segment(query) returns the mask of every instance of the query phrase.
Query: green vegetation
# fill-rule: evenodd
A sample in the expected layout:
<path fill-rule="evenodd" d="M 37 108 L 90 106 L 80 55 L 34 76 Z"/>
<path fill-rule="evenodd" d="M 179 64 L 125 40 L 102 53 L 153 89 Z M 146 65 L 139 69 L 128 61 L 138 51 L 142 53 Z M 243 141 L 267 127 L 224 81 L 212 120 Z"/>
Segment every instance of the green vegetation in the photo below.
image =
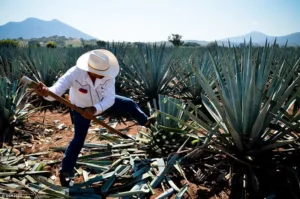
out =
<path fill-rule="evenodd" d="M 138 45 L 137 47 L 133 47 L 133 49 L 130 53 L 131 57 L 125 57 L 121 63 L 120 61 L 121 69 L 122 69 L 120 77 L 126 87 L 133 98 L 137 101 L 144 104 L 149 101 L 152 102 L 153 99 L 158 99 L 158 94 L 166 94 L 171 92 L 172 88 L 170 84 L 175 74 L 172 74 L 171 67 L 176 67 L 176 57 L 175 59 L 176 50 L 166 48 L 165 44 L 161 45 L 154 45 L 148 44 L 146 45 Z"/>
<path fill-rule="evenodd" d="M 27 46 L 34 47 L 46 47 L 48 42 L 50 41 L 55 43 L 57 47 L 78 47 L 83 46 L 82 43 L 86 45 L 96 46 L 103 47 L 107 44 L 106 43 L 105 41 L 98 40 L 100 41 L 94 40 L 81 40 L 73 38 L 68 38 L 64 36 L 60 36 L 54 35 L 55 36 L 48 37 L 36 38 L 28 39 L 24 39 L 21 37 L 17 39 L 9 40 L 0 40 L 0 47 L 9 46 L 16 47 L 20 46 L 23 47 Z"/>
<path fill-rule="evenodd" d="M 15 127 L 24 121 L 23 120 L 29 116 L 29 114 L 33 113 L 35 109 L 29 107 L 29 104 L 23 105 L 20 104 L 25 94 L 25 87 L 19 89 L 17 80 L 11 82 L 6 78 L 0 77 L 0 133 L 0 146 L 1 148 L 4 142 L 11 143 L 13 136 L 15 133 Z M 30 108 L 30 110 L 27 109 Z"/>
<path fill-rule="evenodd" d="M 21 123 L 20 113 L 25 113 L 20 103 L 26 89 L 18 87 L 17 81 L 21 75 L 26 75 L 37 81 L 42 81 L 49 87 L 69 68 L 75 65 L 78 57 L 87 51 L 98 48 L 108 49 L 117 56 L 121 69 L 116 84 L 117 93 L 133 98 L 145 109 L 147 104 L 153 109 L 150 113 L 156 112 L 157 122 L 150 127 L 151 133 L 136 138 L 140 149 L 146 148 L 151 158 L 155 156 L 155 161 L 167 169 L 150 170 L 149 159 L 141 161 L 140 157 L 126 156 L 127 152 L 122 150 L 122 154 L 131 165 L 121 164 L 113 167 L 117 172 L 131 170 L 138 171 L 148 177 L 153 176 L 148 182 L 153 189 L 162 183 L 168 188 L 173 187 L 179 196 L 184 193 L 185 187 L 181 190 L 169 184 L 170 180 L 168 174 L 174 168 L 182 174 L 175 174 L 176 178 L 187 177 L 189 181 L 215 189 L 230 189 L 230 198 L 297 198 L 300 194 L 299 181 L 300 173 L 299 140 L 300 127 L 299 123 L 300 75 L 300 48 L 280 47 L 275 44 L 271 45 L 266 42 L 265 46 L 253 46 L 251 42 L 236 46 L 222 47 L 213 42 L 206 47 L 194 46 L 169 47 L 164 44 L 134 43 L 114 43 L 99 41 L 93 43 L 83 40 L 77 40 L 77 47 L 68 40 L 70 47 L 62 49 L 56 39 L 51 41 L 57 42 L 57 48 L 51 49 L 45 47 L 45 43 L 48 39 L 44 41 L 34 40 L 30 45 L 16 48 L 5 46 L 0 47 L 0 122 L 1 142 L 10 142 L 16 126 Z M 88 186 L 100 178 L 104 186 L 98 192 L 114 195 L 119 183 L 133 186 L 146 181 L 130 176 L 121 180 L 113 173 L 106 173 L 88 181 L 81 186 Z M 102 171 L 104 167 L 91 161 L 90 166 Z M 105 135 L 116 143 L 125 143 L 109 135 Z M 30 105 L 26 105 L 26 113 L 30 113 Z M 127 187 L 122 185 L 123 190 L 128 191 Z M 146 193 L 139 193 L 140 199 Z M 23 119 L 29 115 L 22 114 Z M 120 164 L 118 159 L 114 164 Z M 121 195 L 129 194 L 125 191 Z"/>
<path fill-rule="evenodd" d="M 160 153 L 166 155 L 168 155 L 175 152 L 183 145 L 186 140 L 190 140 L 186 144 L 186 146 L 190 147 L 201 139 L 199 136 L 195 135 L 192 136 L 188 133 L 191 129 L 179 123 L 178 120 L 184 123 L 188 122 L 189 118 L 187 114 L 184 114 L 184 111 L 179 109 L 178 107 L 184 108 L 187 105 L 181 101 L 177 99 L 162 95 L 158 95 L 158 104 L 155 103 L 154 106 L 155 110 L 160 110 L 160 112 L 155 113 L 157 122 L 151 126 L 151 136 L 150 149 L 154 151 L 151 153 Z M 171 119 L 170 117 L 177 118 L 176 120 Z M 165 117 L 166 114 L 169 117 Z"/>
<path fill-rule="evenodd" d="M 178 34 L 172 34 L 172 35 L 168 37 L 168 41 L 170 42 L 175 46 L 182 46 L 184 43 L 185 42 L 181 40 L 182 36 Z"/>
<path fill-rule="evenodd" d="M 184 45 L 186 47 L 197 47 L 201 46 L 201 45 L 195 42 L 185 42 Z"/>
<path fill-rule="evenodd" d="M 105 41 L 99 40 L 96 42 L 99 48 L 105 47 L 107 43 Z"/>
<path fill-rule="evenodd" d="M 47 48 L 56 48 L 57 46 L 57 44 L 56 43 L 52 41 L 48 41 L 46 45 Z"/>
<path fill-rule="evenodd" d="M 19 42 L 12 40 L 6 39 L 8 40 L 0 40 L 0 48 L 3 47 L 11 47 L 15 48 L 18 47 Z"/>
<path fill-rule="evenodd" d="M 197 137 L 199 128 L 205 130 L 205 141 L 195 149 L 194 153 L 208 149 L 213 154 L 225 155 L 217 164 L 220 169 L 230 176 L 232 189 L 230 194 L 232 198 L 243 198 L 247 195 L 251 198 L 264 198 L 271 194 L 281 198 L 285 197 L 292 198 L 300 193 L 300 189 L 297 185 L 299 174 L 295 175 L 298 170 L 298 161 L 299 157 L 296 151 L 288 154 L 287 151 L 297 150 L 300 130 L 298 120 L 299 116 L 288 114 L 288 108 L 295 102 L 294 100 L 299 94 L 299 87 L 300 77 L 297 73 L 300 59 L 295 59 L 291 65 L 286 64 L 285 60 L 276 56 L 276 46 L 269 47 L 266 43 L 264 48 L 254 49 L 250 41 L 249 45 L 243 47 L 238 54 L 235 47 L 216 55 L 210 55 L 216 82 L 211 84 L 207 76 L 200 70 L 195 74 L 204 91 L 201 95 L 202 102 L 213 118 L 213 121 L 203 118 L 203 113 L 199 112 L 198 108 L 192 104 L 184 108 L 180 105 L 176 106 L 191 118 L 193 122 L 189 124 L 165 113 L 168 117 L 175 119 L 183 125 L 193 129 L 189 135 Z M 205 162 L 200 155 L 199 161 Z M 208 173 L 203 179 L 210 178 Z M 273 65 L 275 59 L 278 63 Z"/>

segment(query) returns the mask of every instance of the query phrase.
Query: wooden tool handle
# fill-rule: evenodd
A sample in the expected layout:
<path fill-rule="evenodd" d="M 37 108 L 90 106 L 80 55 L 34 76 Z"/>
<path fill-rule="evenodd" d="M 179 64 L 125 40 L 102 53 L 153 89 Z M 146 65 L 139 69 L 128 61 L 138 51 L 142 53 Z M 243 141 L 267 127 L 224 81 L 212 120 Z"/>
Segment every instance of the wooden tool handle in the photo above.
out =
<path fill-rule="evenodd" d="M 82 115 L 84 112 L 84 110 L 78 107 L 61 97 L 57 95 L 50 91 L 48 91 L 49 96 L 53 97 L 56 100 L 65 105 L 73 110 L 74 110 Z M 92 120 L 104 127 L 108 129 L 109 131 L 114 133 L 120 136 L 125 139 L 134 139 L 124 134 L 117 130 L 105 123 L 99 120 L 94 116 L 90 119 Z M 40 85 L 36 82 L 25 76 L 23 76 L 20 81 L 27 84 L 31 87 L 35 89 Z"/>

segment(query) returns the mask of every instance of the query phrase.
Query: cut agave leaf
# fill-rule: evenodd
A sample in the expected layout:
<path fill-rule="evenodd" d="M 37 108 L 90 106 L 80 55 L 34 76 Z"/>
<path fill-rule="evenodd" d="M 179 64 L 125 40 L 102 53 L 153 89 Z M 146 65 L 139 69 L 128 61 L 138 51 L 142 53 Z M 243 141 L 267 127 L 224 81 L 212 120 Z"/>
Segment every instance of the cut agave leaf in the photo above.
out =
<path fill-rule="evenodd" d="M 168 183 L 172 188 L 178 192 L 180 191 L 180 190 L 170 178 L 171 177 L 166 176 L 166 179 Z"/>
<path fill-rule="evenodd" d="M 157 176 L 151 181 L 150 185 L 152 188 L 156 188 L 161 182 L 165 176 L 166 175 L 168 174 L 171 168 L 179 157 L 178 157 L 177 153 L 176 155 L 173 155 L 168 162 L 167 165 L 162 173 L 159 173 L 161 174 Z"/>
<path fill-rule="evenodd" d="M 83 175 L 85 183 L 87 180 L 88 182 L 89 177 L 88 176 L 89 173 L 87 171 L 83 170 Z"/>
<path fill-rule="evenodd" d="M 117 176 L 113 175 L 102 185 L 101 190 L 103 193 L 106 193 L 108 190 L 113 184 L 116 178 L 116 177 Z"/>
<path fill-rule="evenodd" d="M 147 184 L 144 184 L 144 186 L 143 184 L 139 190 L 135 190 L 124 192 L 122 192 L 114 194 L 110 194 L 109 197 L 119 197 L 128 196 L 132 196 L 140 194 L 149 193 L 150 190 Z"/>
<path fill-rule="evenodd" d="M 187 191 L 188 188 L 188 184 L 185 184 L 184 187 L 182 187 L 180 191 L 179 191 L 175 197 L 175 199 L 181 199 L 186 191 Z"/>
<path fill-rule="evenodd" d="M 0 177 L 3 177 L 15 175 L 17 172 L 0 172 Z"/>
<path fill-rule="evenodd" d="M 74 187 L 78 187 L 87 186 L 97 182 L 103 181 L 105 179 L 112 177 L 114 175 L 115 171 L 111 171 L 111 172 L 103 174 L 101 174 L 97 175 L 92 178 L 90 178 L 87 182 L 79 183 L 75 184 Z"/>
<path fill-rule="evenodd" d="M 79 188 L 69 187 L 69 193 L 71 196 L 75 194 L 86 194 L 91 195 L 89 194 L 94 194 L 95 192 L 94 188 Z"/>
<path fill-rule="evenodd" d="M 156 199 L 163 199 L 167 198 L 173 194 L 174 190 L 175 189 L 171 188 L 167 190 L 163 193 L 156 197 Z"/>
<path fill-rule="evenodd" d="M 3 165 L 0 165 L 0 171 L 18 171 L 19 170 L 18 166 Z"/>
<path fill-rule="evenodd" d="M 45 186 L 49 188 L 54 190 L 55 191 L 62 193 L 65 193 L 65 190 L 61 187 L 54 184 L 50 183 L 44 179 L 40 177 L 37 177 L 37 179 L 39 182 L 40 183 L 44 184 Z"/>

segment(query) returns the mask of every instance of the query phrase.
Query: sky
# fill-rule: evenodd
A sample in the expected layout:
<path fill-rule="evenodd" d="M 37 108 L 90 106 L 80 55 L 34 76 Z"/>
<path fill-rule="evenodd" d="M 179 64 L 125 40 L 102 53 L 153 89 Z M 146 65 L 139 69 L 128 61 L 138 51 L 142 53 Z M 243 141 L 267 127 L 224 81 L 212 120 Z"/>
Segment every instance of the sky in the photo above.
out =
<path fill-rule="evenodd" d="M 23 21 L 27 18 L 32 17 L 48 21 L 54 19 L 58 20 L 69 25 L 98 39 L 106 41 L 127 41 L 131 42 L 138 41 L 147 42 L 162 41 L 166 41 L 169 35 L 174 34 L 181 34 L 183 40 L 199 40 L 212 41 L 246 34 L 252 31 L 257 31 L 272 36 L 281 36 L 290 34 L 296 32 L 300 32 L 300 0 L 0 0 L 0 26 L 12 21 L 17 22 Z"/>

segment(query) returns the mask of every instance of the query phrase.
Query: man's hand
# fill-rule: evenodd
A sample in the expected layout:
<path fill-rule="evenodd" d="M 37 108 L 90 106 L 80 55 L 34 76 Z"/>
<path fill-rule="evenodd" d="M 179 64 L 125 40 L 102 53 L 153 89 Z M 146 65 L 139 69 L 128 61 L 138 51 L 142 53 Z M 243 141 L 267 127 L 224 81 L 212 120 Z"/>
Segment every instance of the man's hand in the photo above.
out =
<path fill-rule="evenodd" d="M 47 97 L 49 95 L 49 91 L 48 87 L 41 82 L 40 82 L 36 89 L 35 88 L 35 92 L 39 95 L 43 97 Z"/>
<path fill-rule="evenodd" d="M 95 107 L 93 106 L 91 107 L 89 107 L 84 109 L 84 113 L 81 115 L 87 119 L 90 119 L 90 121 L 96 112 L 97 111 Z"/>

